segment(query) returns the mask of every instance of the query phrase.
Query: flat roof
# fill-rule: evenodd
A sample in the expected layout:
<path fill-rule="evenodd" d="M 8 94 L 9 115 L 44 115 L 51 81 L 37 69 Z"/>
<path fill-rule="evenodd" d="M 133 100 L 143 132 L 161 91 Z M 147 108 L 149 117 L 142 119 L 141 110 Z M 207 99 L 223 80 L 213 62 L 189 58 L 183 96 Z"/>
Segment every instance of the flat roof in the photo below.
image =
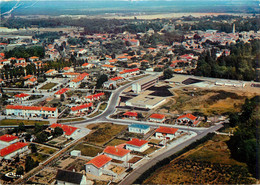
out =
<path fill-rule="evenodd" d="M 189 78 L 190 77 L 182 76 L 178 76 L 180 75 L 176 76 L 175 76 L 169 79 L 168 79 L 164 81 L 170 82 L 181 83 L 185 80 Z"/>
<path fill-rule="evenodd" d="M 134 106 L 139 106 L 143 107 L 145 105 L 155 106 L 157 104 L 166 99 L 166 97 L 161 97 L 151 96 L 143 94 L 144 95 L 140 95 L 135 97 L 130 100 L 127 101 L 132 104 Z"/>

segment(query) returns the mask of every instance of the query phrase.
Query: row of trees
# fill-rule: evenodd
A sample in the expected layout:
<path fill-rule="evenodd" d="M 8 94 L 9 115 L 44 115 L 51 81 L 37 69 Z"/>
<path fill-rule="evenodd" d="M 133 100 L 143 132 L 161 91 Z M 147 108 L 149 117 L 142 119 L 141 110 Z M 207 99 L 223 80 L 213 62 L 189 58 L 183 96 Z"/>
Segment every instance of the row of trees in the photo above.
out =
<path fill-rule="evenodd" d="M 259 77 L 256 76 L 257 60 L 257 56 L 260 50 L 260 41 L 254 40 L 249 43 L 244 44 L 242 42 L 235 45 L 231 46 L 231 56 L 222 56 L 216 59 L 216 51 L 214 50 L 209 51 L 202 54 L 199 58 L 196 69 L 194 73 L 198 76 L 202 76 L 222 78 L 242 80 L 259 80 Z"/>
<path fill-rule="evenodd" d="M 229 116 L 230 120 L 230 126 L 238 128 L 236 130 L 233 137 L 232 135 L 230 139 L 227 143 L 229 148 L 231 152 L 232 157 L 239 161 L 244 162 L 248 165 L 249 170 L 255 177 L 259 179 L 259 168 L 260 164 L 258 159 L 259 159 L 260 144 L 259 141 L 259 126 L 260 118 L 259 109 L 260 97 L 258 96 L 251 99 L 247 99 L 242 107 L 242 113 L 234 113 Z"/>
<path fill-rule="evenodd" d="M 8 58 L 12 57 L 21 58 L 28 58 L 33 56 L 37 56 L 38 57 L 43 58 L 45 54 L 45 51 L 43 47 L 41 46 L 37 46 L 27 47 L 27 48 L 24 46 L 19 46 L 21 47 L 16 47 L 13 49 L 5 52 L 5 57 Z"/>

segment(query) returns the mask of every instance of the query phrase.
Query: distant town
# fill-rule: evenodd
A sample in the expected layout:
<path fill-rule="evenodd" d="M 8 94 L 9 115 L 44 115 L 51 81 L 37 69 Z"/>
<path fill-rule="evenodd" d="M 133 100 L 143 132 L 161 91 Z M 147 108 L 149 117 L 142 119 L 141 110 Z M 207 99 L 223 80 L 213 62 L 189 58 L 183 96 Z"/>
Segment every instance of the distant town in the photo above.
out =
<path fill-rule="evenodd" d="M 146 183 L 159 184 L 198 183 L 231 184 L 256 183 L 257 175 L 253 173 L 257 163 L 246 158 L 238 159 L 240 145 L 237 132 L 246 126 L 241 123 L 248 123 L 246 129 L 257 129 L 250 121 L 259 119 L 255 113 L 260 96 L 259 69 L 260 33 L 255 21 L 260 18 L 255 15 L 246 17 L 236 16 L 213 16 L 183 17 L 172 19 L 138 20 L 138 18 L 131 20 L 95 20 L 105 23 L 96 29 L 96 22 L 83 18 L 75 19 L 75 21 L 89 23 L 81 26 L 71 25 L 74 20 L 68 17 L 68 24 L 63 22 L 66 18 L 51 18 L 44 21 L 39 18 L 4 17 L 0 29 L 0 158 L 0 184 L 119 184 Z M 228 174 L 224 178 L 219 168 L 215 169 L 214 175 L 208 172 L 210 181 L 198 178 L 192 182 L 180 179 L 175 181 L 162 181 L 154 177 L 154 181 L 148 179 L 147 171 L 167 164 L 164 159 L 175 160 L 185 152 L 199 146 L 210 139 L 221 144 L 222 152 L 228 148 L 233 158 L 240 161 L 226 164 L 225 168 Z M 243 161 L 244 175 L 231 173 L 235 165 L 240 165 Z M 255 139 L 256 134 L 246 135 L 248 143 Z M 248 156 L 256 154 L 249 152 Z"/>

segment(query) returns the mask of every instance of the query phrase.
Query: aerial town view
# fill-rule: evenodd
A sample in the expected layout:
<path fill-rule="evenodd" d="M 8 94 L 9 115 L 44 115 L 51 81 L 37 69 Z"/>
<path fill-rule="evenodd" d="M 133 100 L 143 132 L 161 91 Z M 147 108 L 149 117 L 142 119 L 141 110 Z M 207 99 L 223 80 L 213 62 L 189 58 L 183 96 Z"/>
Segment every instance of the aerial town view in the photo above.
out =
<path fill-rule="evenodd" d="M 117 184 L 121 185 L 140 184 L 259 184 L 260 148 L 259 138 L 260 104 L 260 69 L 259 65 L 260 49 L 260 5 L 258 0 L 99 0 L 54 0 L 0 0 L 0 176 L 0 184 L 78 184 L 82 185 L 103 184 Z"/>

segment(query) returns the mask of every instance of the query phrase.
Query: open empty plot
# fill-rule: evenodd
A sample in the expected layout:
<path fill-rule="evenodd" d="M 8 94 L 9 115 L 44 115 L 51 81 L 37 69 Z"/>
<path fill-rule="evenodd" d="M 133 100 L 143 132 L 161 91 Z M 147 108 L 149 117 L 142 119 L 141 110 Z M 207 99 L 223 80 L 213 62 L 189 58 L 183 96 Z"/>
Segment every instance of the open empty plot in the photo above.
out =
<path fill-rule="evenodd" d="M 57 83 L 48 83 L 44 85 L 39 89 L 42 90 L 47 90 L 51 89 L 57 85 Z"/>
<path fill-rule="evenodd" d="M 118 139 L 113 139 L 113 140 L 106 144 L 106 146 L 115 146 L 126 143 L 127 141 L 126 140 Z"/>
<path fill-rule="evenodd" d="M 230 153 L 225 142 L 229 137 L 227 136 L 218 136 L 213 137 L 212 139 L 192 150 L 184 154 L 178 158 L 174 160 L 169 164 L 164 166 L 157 170 L 148 178 L 142 183 L 147 184 L 249 184 L 256 183 L 253 178 L 251 178 L 247 171 L 245 164 L 238 162 L 231 158 Z"/>
<path fill-rule="evenodd" d="M 95 157 L 97 154 L 102 152 L 103 150 L 99 148 L 89 145 L 81 143 L 82 144 L 78 144 L 77 147 L 76 145 L 74 149 L 76 150 L 80 150 L 82 155 L 86 156 Z"/>
<path fill-rule="evenodd" d="M 87 136 L 86 139 L 87 142 L 97 145 L 102 146 L 107 142 L 112 139 L 117 135 L 123 131 L 124 130 L 126 130 L 127 126 L 114 124 L 110 123 L 101 123 L 97 124 L 92 124 L 87 127 L 88 128 L 94 131 L 94 132 Z"/>
<path fill-rule="evenodd" d="M 18 124 L 23 123 L 25 125 L 35 125 L 37 123 L 43 125 L 48 125 L 49 123 L 49 121 L 42 121 L 32 120 L 28 120 L 12 119 L 4 119 L 0 121 L 0 126 L 13 125 L 20 125 Z"/>

